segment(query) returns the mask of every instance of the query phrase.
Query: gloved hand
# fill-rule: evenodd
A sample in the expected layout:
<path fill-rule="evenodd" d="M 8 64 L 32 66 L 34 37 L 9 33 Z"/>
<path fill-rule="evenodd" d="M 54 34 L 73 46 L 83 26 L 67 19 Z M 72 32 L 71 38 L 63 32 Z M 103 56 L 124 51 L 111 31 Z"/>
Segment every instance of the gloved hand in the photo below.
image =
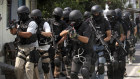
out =
<path fill-rule="evenodd" d="M 77 34 L 76 30 L 73 28 L 70 32 L 69 30 L 69 35 L 71 39 L 77 39 L 79 35 L 80 34 Z"/>

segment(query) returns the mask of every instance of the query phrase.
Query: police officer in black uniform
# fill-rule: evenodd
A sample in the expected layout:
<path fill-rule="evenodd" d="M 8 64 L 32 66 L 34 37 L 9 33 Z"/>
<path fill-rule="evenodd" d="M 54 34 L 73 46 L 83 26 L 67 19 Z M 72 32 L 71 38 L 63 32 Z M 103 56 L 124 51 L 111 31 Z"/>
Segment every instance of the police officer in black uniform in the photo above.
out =
<path fill-rule="evenodd" d="M 83 79 L 88 79 L 90 78 L 91 70 L 90 72 L 91 64 L 91 55 L 93 54 L 92 43 L 93 40 L 90 39 L 91 35 L 91 29 L 88 25 L 87 23 L 82 21 L 83 17 L 80 11 L 78 10 L 74 10 L 70 13 L 69 18 L 69 19 L 71 22 L 70 26 L 67 28 L 72 27 L 71 31 L 70 29 L 67 29 L 61 32 L 60 35 L 61 36 L 62 36 L 66 37 L 67 35 L 68 34 L 71 39 L 71 42 L 73 46 L 72 48 L 73 52 L 72 53 L 73 57 L 72 61 L 71 74 L 71 79 L 79 79 L 78 76 L 78 74 L 81 68 L 81 73 L 83 77 Z"/>
<path fill-rule="evenodd" d="M 125 22 L 126 24 L 127 22 L 128 30 L 127 38 L 126 45 L 126 49 L 128 53 L 128 56 L 129 64 L 132 64 L 133 56 L 135 52 L 135 48 L 136 38 L 137 28 L 135 23 L 133 23 L 135 22 L 131 20 L 131 14 L 128 12 L 124 12 L 123 15 L 122 19 L 123 18 Z"/>
<path fill-rule="evenodd" d="M 122 42 L 121 43 L 126 39 L 124 39 L 125 35 L 124 34 L 124 30 L 122 24 L 118 21 L 117 20 L 117 16 L 115 10 L 109 10 L 107 13 L 107 17 L 110 23 L 111 27 L 111 29 L 112 37 L 110 41 L 109 46 L 111 50 L 111 54 L 114 58 L 114 60 L 107 63 L 108 71 L 107 70 L 108 79 L 123 79 L 123 73 L 119 73 L 122 72 L 125 66 L 124 64 L 126 63 L 122 61 L 126 60 L 125 59 L 124 51 L 120 48 L 120 46 L 118 42 Z M 120 41 L 115 41 L 118 40 Z"/>
<path fill-rule="evenodd" d="M 38 9 L 34 9 L 31 13 L 31 16 L 33 20 L 35 20 L 38 26 L 37 34 L 39 47 L 38 49 L 40 53 L 42 61 L 42 68 L 44 72 L 44 79 L 50 79 L 49 76 L 50 78 L 49 72 L 50 68 L 49 67 L 50 60 L 48 50 L 50 47 L 49 43 L 51 39 L 50 37 L 52 36 L 51 30 L 49 25 L 48 22 L 45 21 L 42 16 L 42 12 Z"/>
<path fill-rule="evenodd" d="M 35 21 L 31 21 L 33 20 L 29 18 L 29 13 L 30 13 L 29 9 L 25 6 L 21 6 L 17 9 L 17 13 L 19 18 L 19 25 L 16 27 L 10 30 L 12 34 L 17 35 L 18 49 L 18 54 L 16 58 L 15 66 L 15 70 L 17 79 L 24 79 L 24 67 L 26 71 L 26 75 L 28 79 L 34 79 L 33 77 L 34 71 L 34 67 L 35 63 L 37 63 L 39 58 L 38 53 L 39 52 L 36 52 L 35 48 L 38 47 L 37 37 L 36 33 L 37 29 L 37 25 Z"/>
<path fill-rule="evenodd" d="M 127 36 L 128 29 L 127 25 L 126 25 L 124 20 L 122 18 L 122 13 L 121 9 L 117 8 L 118 9 L 115 9 L 117 21 L 118 21 L 122 24 L 124 31 L 124 36 L 125 34 L 124 39 L 126 39 L 126 34 Z"/>
<path fill-rule="evenodd" d="M 109 22 L 105 19 L 102 13 L 102 8 L 98 5 L 94 5 L 91 9 L 91 14 L 92 18 L 91 19 L 94 26 L 99 34 L 101 34 L 101 35 L 105 42 L 108 42 L 111 38 L 111 30 Z M 98 78 L 99 79 L 104 79 L 104 73 L 105 69 L 104 71 L 104 65 L 106 61 L 104 61 L 109 59 L 106 58 L 105 60 L 105 53 L 107 52 L 104 51 L 104 47 L 100 42 L 98 39 L 94 39 L 97 41 L 94 41 L 95 45 L 93 47 L 94 51 L 97 53 L 99 58 L 98 57 L 97 63 L 98 61 L 98 66 L 96 74 Z M 95 71 L 92 76 L 93 79 L 95 79 Z"/>
<path fill-rule="evenodd" d="M 55 55 L 55 57 L 52 56 L 53 59 L 54 57 L 54 66 L 55 64 L 54 72 L 54 76 L 55 78 L 59 78 L 61 73 L 62 76 L 63 75 L 67 73 L 61 71 L 65 71 L 66 70 L 62 68 L 64 68 L 64 64 L 61 63 L 63 63 L 62 60 L 62 56 L 63 54 L 62 49 L 64 46 L 63 42 L 61 42 L 61 36 L 59 35 L 61 32 L 62 31 L 67 27 L 67 24 L 63 21 L 61 20 L 63 13 L 63 9 L 59 7 L 56 7 L 53 12 L 53 15 L 54 19 L 52 20 L 50 20 L 52 26 L 51 27 L 52 31 L 54 36 L 53 35 L 54 39 L 55 45 L 52 46 L 57 48 L 53 49 L 56 50 Z M 55 53 L 51 51 L 51 55 L 53 53 Z"/>
<path fill-rule="evenodd" d="M 129 29 L 128 25 L 124 19 L 122 19 L 122 14 L 123 14 L 121 10 L 121 9 L 118 8 L 116 9 L 115 10 L 117 17 L 117 22 L 118 20 L 120 24 L 121 23 L 123 27 L 124 31 L 124 40 L 125 38 L 124 42 L 123 40 L 124 46 L 126 49 L 126 44 L 125 43 L 127 36 L 129 33 Z M 127 75 L 125 71 L 126 71 L 126 67 L 125 69 L 126 63 L 125 64 L 126 61 L 121 62 L 123 63 L 122 68 L 121 66 L 122 70 L 121 73 L 125 75 Z M 127 53 L 128 55 L 128 52 Z"/>

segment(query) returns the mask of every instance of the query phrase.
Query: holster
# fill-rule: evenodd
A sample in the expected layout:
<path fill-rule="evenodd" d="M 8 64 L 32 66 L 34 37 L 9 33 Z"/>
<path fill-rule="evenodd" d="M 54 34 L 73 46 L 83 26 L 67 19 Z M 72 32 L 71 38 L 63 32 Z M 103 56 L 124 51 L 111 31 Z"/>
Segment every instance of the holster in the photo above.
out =
<path fill-rule="evenodd" d="M 34 50 L 31 51 L 29 57 L 29 61 L 33 63 L 38 63 L 40 56 L 39 51 L 35 50 L 37 49 L 35 47 Z"/>

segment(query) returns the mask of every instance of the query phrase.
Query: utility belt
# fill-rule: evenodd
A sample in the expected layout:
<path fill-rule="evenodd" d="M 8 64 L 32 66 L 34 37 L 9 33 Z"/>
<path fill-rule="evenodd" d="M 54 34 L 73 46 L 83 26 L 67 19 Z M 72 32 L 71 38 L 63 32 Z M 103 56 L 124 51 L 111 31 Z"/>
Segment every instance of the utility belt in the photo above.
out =
<path fill-rule="evenodd" d="M 38 63 L 40 56 L 39 51 L 36 50 L 36 47 L 34 47 L 34 48 L 30 50 L 31 49 L 24 51 L 19 49 L 19 52 L 17 56 L 18 57 L 24 60 L 24 61 L 28 61 L 34 63 Z"/>

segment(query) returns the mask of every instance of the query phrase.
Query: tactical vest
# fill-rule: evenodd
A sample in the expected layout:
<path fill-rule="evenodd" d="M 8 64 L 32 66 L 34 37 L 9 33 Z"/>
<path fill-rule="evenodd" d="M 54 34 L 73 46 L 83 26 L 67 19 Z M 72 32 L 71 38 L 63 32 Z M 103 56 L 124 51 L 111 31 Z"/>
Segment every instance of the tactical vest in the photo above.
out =
<path fill-rule="evenodd" d="M 54 22 L 52 22 L 54 37 L 55 35 L 55 42 L 58 42 L 60 39 L 60 37 L 58 37 L 61 32 L 65 29 L 64 24 L 65 22 L 61 20 L 58 21 L 52 20 Z"/>
<path fill-rule="evenodd" d="M 94 35 L 90 33 L 92 32 L 92 31 L 89 32 L 90 34 L 89 40 L 88 43 L 84 43 L 79 41 L 80 40 L 73 41 L 72 46 L 73 44 L 73 49 L 78 50 L 80 48 L 84 49 L 84 53 L 82 55 L 93 53 L 92 52 L 93 48 L 92 50 L 93 44 L 93 39 L 94 41 L 93 36 Z M 84 31 L 87 27 L 90 28 L 91 31 L 91 27 L 85 22 L 83 22 L 78 26 L 80 26 L 77 30 L 76 28 L 76 32 L 80 35 L 83 36 L 84 32 Z"/>
<path fill-rule="evenodd" d="M 117 32 L 120 38 L 121 28 L 123 28 L 121 23 L 117 22 L 118 23 L 112 23 L 114 24 L 109 23 L 111 24 L 111 29 L 112 33 L 115 32 Z"/>
<path fill-rule="evenodd" d="M 38 42 L 39 46 L 43 46 L 48 44 L 51 39 L 51 38 L 43 36 L 44 35 L 38 34 L 37 33 Z M 38 23 L 38 27 L 37 32 L 45 32 L 45 30 L 43 29 L 45 21 L 42 21 L 39 25 Z"/>
<path fill-rule="evenodd" d="M 104 17 L 101 22 L 98 23 L 94 22 L 94 24 L 93 24 L 96 30 L 100 35 L 101 33 L 101 35 L 103 39 L 107 36 L 106 33 L 105 27 L 105 23 L 104 19 L 105 21 Z M 95 44 L 100 44 L 98 38 L 97 40 L 96 35 L 94 36 L 95 40 L 94 38 L 95 42 L 94 40 Z"/>
<path fill-rule="evenodd" d="M 53 23 L 53 31 L 55 35 L 59 35 L 60 34 L 62 30 L 64 30 L 62 26 L 62 21 L 56 22 L 55 20 Z"/>
<path fill-rule="evenodd" d="M 32 34 L 32 36 L 28 38 L 26 38 L 19 36 L 19 44 L 22 45 L 26 45 L 36 42 L 37 38 L 37 35 L 36 34 Z M 27 30 L 29 23 L 33 20 L 31 19 L 30 19 L 24 23 L 21 23 L 19 27 L 19 30 L 23 32 L 27 32 Z"/>

